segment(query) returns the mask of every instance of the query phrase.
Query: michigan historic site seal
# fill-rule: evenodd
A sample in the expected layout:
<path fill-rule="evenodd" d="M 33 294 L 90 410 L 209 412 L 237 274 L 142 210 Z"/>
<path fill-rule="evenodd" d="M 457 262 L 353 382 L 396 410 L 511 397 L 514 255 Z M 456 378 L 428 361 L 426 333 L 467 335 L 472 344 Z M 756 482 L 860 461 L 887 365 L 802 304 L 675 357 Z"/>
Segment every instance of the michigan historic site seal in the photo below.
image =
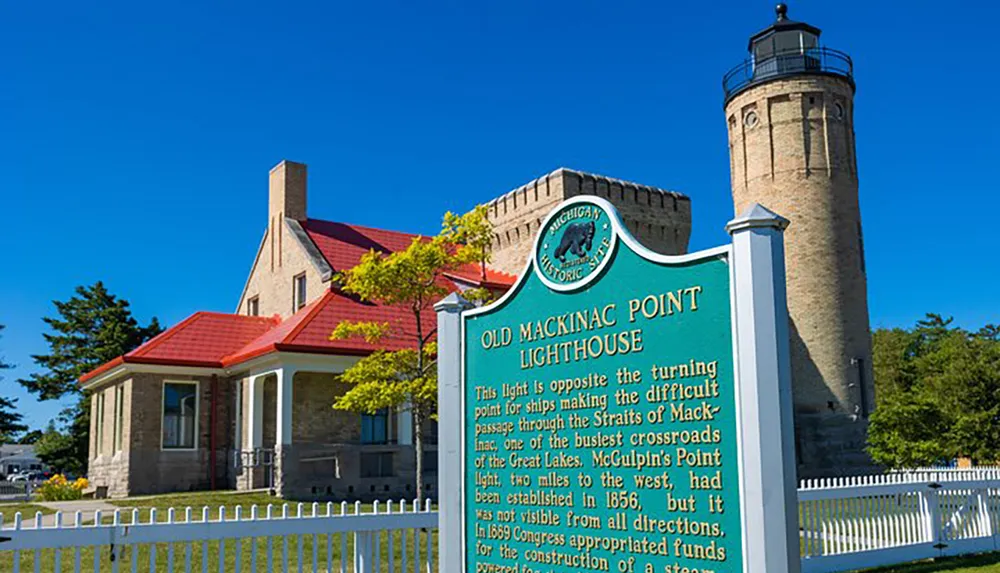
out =
<path fill-rule="evenodd" d="M 603 200 L 591 197 L 581 197 L 574 201 L 569 202 L 550 216 L 545 222 L 537 238 L 535 249 L 535 264 L 540 277 L 547 286 L 556 290 L 571 290 L 581 287 L 598 274 L 610 257 L 616 237 L 610 210 L 603 205 Z"/>

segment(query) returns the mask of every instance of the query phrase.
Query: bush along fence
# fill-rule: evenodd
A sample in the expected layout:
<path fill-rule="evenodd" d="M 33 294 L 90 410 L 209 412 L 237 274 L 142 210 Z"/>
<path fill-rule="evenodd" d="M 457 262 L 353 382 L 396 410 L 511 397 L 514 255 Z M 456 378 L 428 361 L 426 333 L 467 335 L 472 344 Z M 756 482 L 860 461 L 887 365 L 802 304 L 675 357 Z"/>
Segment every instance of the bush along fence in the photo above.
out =
<path fill-rule="evenodd" d="M 290 505 L 229 509 L 119 510 L 111 514 L 97 514 L 92 523 L 83 524 L 81 516 L 0 516 L 0 571 L 89 572 L 185 571 L 190 572 L 294 571 L 367 573 L 371 572 L 430 573 L 436 571 L 438 513 L 429 505 L 403 501 L 373 504 L 362 511 L 361 503 Z M 803 481 L 797 491 L 803 573 L 837 572 L 902 563 L 925 558 L 1000 550 L 1000 469 L 931 469 L 882 475 Z"/>

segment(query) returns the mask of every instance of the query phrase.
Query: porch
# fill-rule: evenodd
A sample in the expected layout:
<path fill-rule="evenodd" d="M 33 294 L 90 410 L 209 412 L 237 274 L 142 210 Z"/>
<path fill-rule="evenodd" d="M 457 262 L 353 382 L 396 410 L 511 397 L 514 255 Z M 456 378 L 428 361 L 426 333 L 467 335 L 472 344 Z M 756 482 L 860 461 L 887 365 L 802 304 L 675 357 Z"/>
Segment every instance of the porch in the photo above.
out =
<path fill-rule="evenodd" d="M 369 415 L 334 410 L 331 405 L 348 388 L 338 377 L 353 361 L 351 357 L 314 357 L 305 364 L 284 362 L 253 370 L 243 377 L 235 379 L 233 439 L 233 487 L 239 490 L 268 489 L 285 498 L 304 499 L 343 499 L 410 498 L 414 496 L 416 466 L 412 417 L 407 411 L 385 412 Z M 437 472 L 436 427 L 424 432 L 424 495 L 436 495 Z"/>

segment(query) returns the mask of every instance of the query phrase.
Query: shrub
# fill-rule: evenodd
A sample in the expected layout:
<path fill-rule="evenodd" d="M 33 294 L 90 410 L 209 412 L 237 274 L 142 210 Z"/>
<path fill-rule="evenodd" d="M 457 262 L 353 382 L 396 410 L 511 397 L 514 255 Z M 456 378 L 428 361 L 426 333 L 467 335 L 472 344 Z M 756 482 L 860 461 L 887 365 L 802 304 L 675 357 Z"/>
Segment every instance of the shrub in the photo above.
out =
<path fill-rule="evenodd" d="M 77 500 L 82 498 L 84 489 L 88 488 L 88 479 L 81 477 L 72 482 L 68 481 L 64 475 L 60 474 L 56 474 L 37 487 L 35 491 L 41 501 L 56 501 Z"/>

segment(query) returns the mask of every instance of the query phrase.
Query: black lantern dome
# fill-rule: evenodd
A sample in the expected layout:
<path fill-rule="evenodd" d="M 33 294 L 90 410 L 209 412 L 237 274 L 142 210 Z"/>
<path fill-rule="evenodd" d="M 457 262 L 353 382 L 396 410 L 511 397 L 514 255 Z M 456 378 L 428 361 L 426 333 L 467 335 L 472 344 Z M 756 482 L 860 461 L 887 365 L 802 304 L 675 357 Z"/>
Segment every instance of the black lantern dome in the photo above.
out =
<path fill-rule="evenodd" d="M 819 46 L 821 30 L 809 24 L 788 19 L 788 7 L 780 3 L 776 7 L 776 20 L 770 26 L 750 37 L 748 48 L 751 57 L 728 72 L 723 80 L 726 104 L 734 96 L 753 85 L 781 77 L 804 74 L 819 74 L 840 76 L 848 80 L 853 88 L 852 63 L 850 57 L 845 53 Z"/>

